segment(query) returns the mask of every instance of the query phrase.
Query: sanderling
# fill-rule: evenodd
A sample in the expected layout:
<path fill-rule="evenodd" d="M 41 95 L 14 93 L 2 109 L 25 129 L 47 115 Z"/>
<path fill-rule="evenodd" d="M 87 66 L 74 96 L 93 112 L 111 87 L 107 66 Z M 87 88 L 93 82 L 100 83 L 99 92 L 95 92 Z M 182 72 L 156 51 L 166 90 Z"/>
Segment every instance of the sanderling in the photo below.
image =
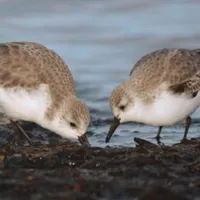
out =
<path fill-rule="evenodd" d="M 131 71 L 130 77 L 113 90 L 110 97 L 110 106 L 114 115 L 114 119 L 106 138 L 107 143 L 120 123 L 131 122 L 136 122 L 159 127 L 156 138 L 159 141 L 161 130 L 163 126 L 170 126 L 175 125 L 186 119 L 186 125 L 183 139 L 186 139 L 191 120 L 190 115 L 199 107 L 200 103 L 200 50 L 176 49 L 161 49 L 146 55 L 137 62 Z"/>
<path fill-rule="evenodd" d="M 30 140 L 18 123 L 19 120 L 34 122 L 42 127 L 52 131 L 64 138 L 74 138 L 79 140 L 81 144 L 89 146 L 89 143 L 86 134 L 90 120 L 90 115 L 86 104 L 76 97 L 75 86 L 71 72 L 60 56 L 53 51 L 39 44 L 30 42 L 9 42 L 7 43 L 0 44 L 0 124 L 6 124 L 11 123 L 22 133 Z"/>

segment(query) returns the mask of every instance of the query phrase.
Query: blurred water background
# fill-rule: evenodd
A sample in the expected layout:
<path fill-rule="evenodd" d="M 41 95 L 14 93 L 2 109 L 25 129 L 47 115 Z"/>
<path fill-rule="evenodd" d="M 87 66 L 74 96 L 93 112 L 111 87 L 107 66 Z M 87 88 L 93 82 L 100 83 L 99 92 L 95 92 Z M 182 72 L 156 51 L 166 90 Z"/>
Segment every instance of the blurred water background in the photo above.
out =
<path fill-rule="evenodd" d="M 147 53 L 160 48 L 200 48 L 200 1 L 196 0 L 117 0 L 51 0 L 36 0 L 32 1 L 22 0 L 0 0 L 0 42 L 15 41 L 31 41 L 40 43 L 56 51 L 66 62 L 73 74 L 77 88 L 78 96 L 86 102 L 91 112 L 92 120 L 89 130 L 89 137 L 90 143 L 94 146 L 106 146 L 105 139 L 112 116 L 109 106 L 108 100 L 110 93 L 114 87 L 129 76 L 129 72 L 136 61 L 142 56 Z M 109 144 L 111 146 L 134 146 L 133 137 L 139 137 L 150 141 L 155 142 L 154 138 L 158 128 L 133 123 L 129 124 L 120 125 Z M 183 135 L 184 129 L 184 124 L 163 129 L 162 140 L 165 144 L 173 144 L 180 141 Z M 193 123 L 189 132 L 188 137 L 196 137 L 200 136 L 199 130 L 200 126 L 200 113 L 198 109 L 193 116 Z"/>

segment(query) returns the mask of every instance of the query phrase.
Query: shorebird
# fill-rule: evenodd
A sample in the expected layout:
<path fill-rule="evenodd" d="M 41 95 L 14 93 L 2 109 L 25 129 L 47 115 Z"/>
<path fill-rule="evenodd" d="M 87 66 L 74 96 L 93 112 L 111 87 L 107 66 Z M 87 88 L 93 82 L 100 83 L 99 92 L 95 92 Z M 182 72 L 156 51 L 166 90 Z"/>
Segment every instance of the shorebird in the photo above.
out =
<path fill-rule="evenodd" d="M 62 58 L 53 51 L 40 44 L 31 42 L 9 42 L 0 44 L 0 124 L 12 124 L 15 130 L 17 129 L 18 133 L 25 135 L 30 143 L 30 140 L 18 122 L 19 120 L 34 122 L 42 127 L 52 131 L 64 138 L 74 138 L 79 140 L 81 144 L 89 146 L 89 144 L 86 133 L 90 120 L 90 116 L 89 111 L 85 103 L 76 96 L 75 85 L 72 75 L 68 67 L 64 62 Z"/>
<path fill-rule="evenodd" d="M 119 125 L 120 123 L 131 122 L 136 122 L 157 127 L 159 127 L 156 138 L 159 143 L 162 127 L 167 126 L 172 126 L 186 120 L 186 125 L 183 139 L 186 139 L 189 128 L 191 123 L 191 119 L 190 115 L 199 107 L 200 103 L 200 50 L 178 49 L 160 49 L 144 56 L 133 66 L 128 79 L 124 81 L 113 90 L 110 97 L 110 106 L 115 118 L 106 137 L 106 142 L 108 142 Z"/>

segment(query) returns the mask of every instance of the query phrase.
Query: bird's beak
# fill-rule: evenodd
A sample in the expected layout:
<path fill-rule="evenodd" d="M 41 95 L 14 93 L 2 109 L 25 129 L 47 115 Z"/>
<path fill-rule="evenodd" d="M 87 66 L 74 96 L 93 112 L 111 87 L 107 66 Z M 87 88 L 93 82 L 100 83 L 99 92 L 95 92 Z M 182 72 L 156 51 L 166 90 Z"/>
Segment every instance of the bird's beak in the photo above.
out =
<path fill-rule="evenodd" d="M 120 120 L 118 118 L 114 117 L 114 119 L 111 125 L 108 133 L 106 138 L 105 142 L 108 143 L 113 134 L 119 125 L 120 124 Z"/>
<path fill-rule="evenodd" d="M 81 144 L 82 145 L 88 147 L 90 147 L 91 146 L 86 135 L 86 133 L 84 134 L 83 135 L 78 137 L 78 139 Z"/>

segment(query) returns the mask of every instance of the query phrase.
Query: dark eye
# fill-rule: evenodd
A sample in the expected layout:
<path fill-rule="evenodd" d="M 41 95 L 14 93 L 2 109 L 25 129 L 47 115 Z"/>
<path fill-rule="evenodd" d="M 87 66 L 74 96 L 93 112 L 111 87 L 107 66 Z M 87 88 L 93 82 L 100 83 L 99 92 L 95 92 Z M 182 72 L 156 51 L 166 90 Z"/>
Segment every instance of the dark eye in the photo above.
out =
<path fill-rule="evenodd" d="M 72 122 L 70 122 L 70 126 L 74 128 L 76 127 L 76 124 Z"/>
<path fill-rule="evenodd" d="M 119 110 L 124 110 L 125 108 L 124 104 L 123 106 L 122 104 L 119 108 L 121 109 Z"/>

